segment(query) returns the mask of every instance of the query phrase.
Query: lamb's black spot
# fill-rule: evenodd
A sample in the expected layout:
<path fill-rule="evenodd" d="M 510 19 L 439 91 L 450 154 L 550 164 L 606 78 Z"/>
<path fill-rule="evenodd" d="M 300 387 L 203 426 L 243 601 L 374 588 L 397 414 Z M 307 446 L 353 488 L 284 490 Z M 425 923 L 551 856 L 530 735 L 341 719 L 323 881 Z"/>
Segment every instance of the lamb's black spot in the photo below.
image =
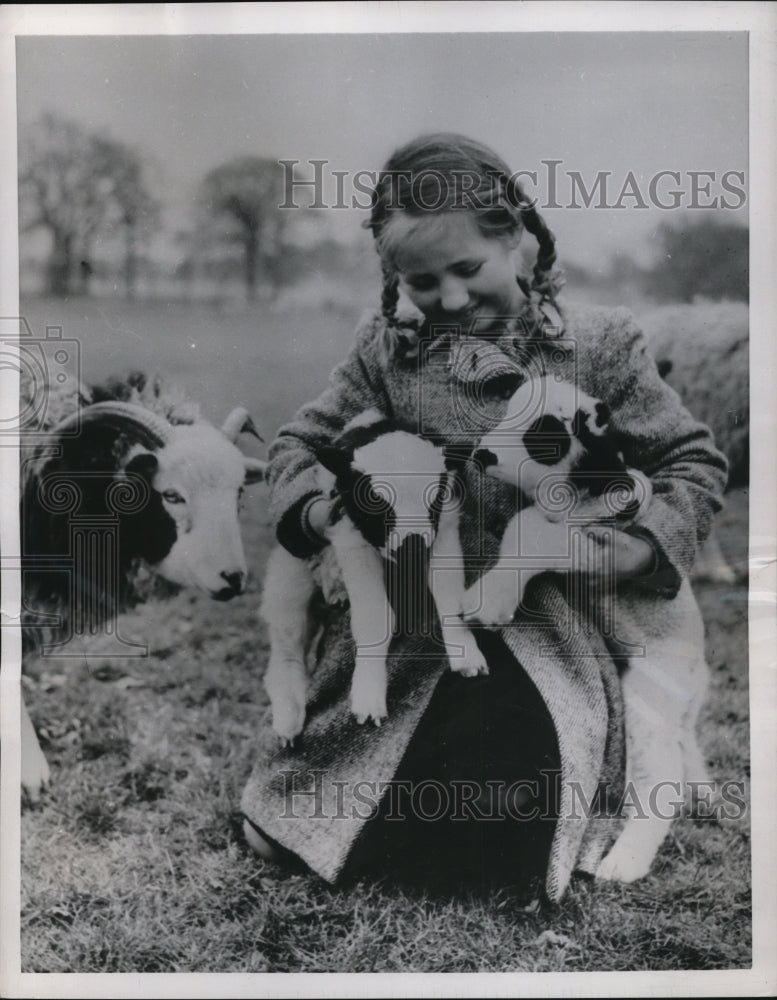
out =
<path fill-rule="evenodd" d="M 373 490 L 366 475 L 349 468 L 348 474 L 338 477 L 336 485 L 346 511 L 354 525 L 371 545 L 376 548 L 383 548 L 396 520 L 396 514 L 391 504 Z"/>
<path fill-rule="evenodd" d="M 350 471 L 353 455 L 353 451 L 333 446 L 323 446 L 315 450 L 316 454 L 317 460 L 339 480 L 347 476 Z"/>
<path fill-rule="evenodd" d="M 602 436 L 594 435 L 584 423 L 578 436 L 586 449 L 577 466 L 570 474 L 570 478 L 578 488 L 587 490 L 594 496 L 599 496 L 607 489 L 623 486 L 626 467 L 617 446 L 614 434 L 607 434 Z"/>
<path fill-rule="evenodd" d="M 563 423 L 553 415 L 543 415 L 533 422 L 524 434 L 523 441 L 525 447 L 530 458 L 544 465 L 554 465 L 568 454 L 571 447 L 571 438 Z"/>
<path fill-rule="evenodd" d="M 477 449 L 473 456 L 473 460 L 484 469 L 498 464 L 498 459 L 495 453 L 489 449 Z"/>
<path fill-rule="evenodd" d="M 428 504 L 430 519 L 433 529 L 436 533 L 438 529 L 441 514 L 447 502 L 451 499 L 452 488 L 455 482 L 455 476 L 447 472 L 441 476 Z"/>
<path fill-rule="evenodd" d="M 468 445 L 449 444 L 444 447 L 444 457 L 446 469 L 450 471 L 461 471 L 465 466 L 468 459 L 472 453 L 472 447 Z"/>

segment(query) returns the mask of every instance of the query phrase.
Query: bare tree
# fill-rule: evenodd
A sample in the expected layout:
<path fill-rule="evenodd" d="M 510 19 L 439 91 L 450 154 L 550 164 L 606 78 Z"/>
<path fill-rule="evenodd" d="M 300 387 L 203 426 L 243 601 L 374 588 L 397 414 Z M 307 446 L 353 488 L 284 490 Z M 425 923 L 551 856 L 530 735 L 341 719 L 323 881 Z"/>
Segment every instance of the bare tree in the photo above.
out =
<path fill-rule="evenodd" d="M 99 234 L 112 235 L 117 224 L 123 233 L 125 244 L 124 271 L 128 294 L 134 290 L 138 239 L 152 232 L 158 221 L 158 207 L 146 190 L 140 156 L 123 144 L 101 135 L 88 132 L 76 123 L 47 113 L 42 119 L 23 133 L 20 154 L 19 194 L 21 235 L 41 228 L 51 235 L 51 248 L 46 267 L 46 284 L 49 293 L 58 296 L 70 295 L 77 275 L 80 279 L 80 290 L 86 292 L 94 268 L 93 251 L 95 241 Z"/>
<path fill-rule="evenodd" d="M 122 269 L 127 297 L 133 297 L 136 290 L 139 257 L 142 246 L 159 226 L 160 206 L 150 195 L 145 184 L 141 159 L 135 151 L 121 143 L 101 137 L 96 137 L 93 141 L 97 174 L 110 180 L 110 190 L 106 192 L 108 206 L 105 222 L 118 225 L 123 241 L 123 262 Z"/>
<path fill-rule="evenodd" d="M 645 278 L 645 291 L 660 301 L 691 302 L 697 294 L 713 300 L 725 299 L 747 301 L 749 294 L 749 231 L 746 226 L 713 218 L 696 220 L 687 216 L 674 224 L 662 223 L 658 231 L 660 250 L 658 261 Z"/>
<path fill-rule="evenodd" d="M 210 172 L 203 181 L 200 199 L 211 243 L 216 242 L 236 244 L 240 247 L 247 298 L 250 302 L 255 298 L 259 271 L 263 271 L 271 285 L 276 285 L 275 263 L 281 250 L 285 220 L 284 212 L 278 208 L 283 199 L 283 178 L 281 164 L 271 159 L 252 157 L 241 157 L 226 163 Z"/>

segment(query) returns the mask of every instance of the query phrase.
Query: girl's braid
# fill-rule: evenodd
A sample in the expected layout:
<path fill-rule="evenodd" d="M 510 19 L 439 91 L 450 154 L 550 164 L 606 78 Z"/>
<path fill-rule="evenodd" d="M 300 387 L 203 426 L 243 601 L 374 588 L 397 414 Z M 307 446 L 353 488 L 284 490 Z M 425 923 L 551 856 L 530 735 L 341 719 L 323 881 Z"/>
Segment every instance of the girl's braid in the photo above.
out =
<path fill-rule="evenodd" d="M 533 271 L 532 290 L 539 292 L 543 296 L 553 300 L 559 288 L 558 276 L 554 274 L 553 269 L 557 259 L 555 237 L 533 204 L 526 199 L 517 181 L 513 179 L 507 200 L 520 211 L 521 219 L 527 231 L 537 239 L 539 249 Z"/>
<path fill-rule="evenodd" d="M 398 276 L 394 270 L 385 262 L 382 267 L 383 281 L 381 304 L 381 309 L 383 316 L 389 326 L 394 326 L 397 322 L 396 309 L 399 297 L 399 281 Z"/>

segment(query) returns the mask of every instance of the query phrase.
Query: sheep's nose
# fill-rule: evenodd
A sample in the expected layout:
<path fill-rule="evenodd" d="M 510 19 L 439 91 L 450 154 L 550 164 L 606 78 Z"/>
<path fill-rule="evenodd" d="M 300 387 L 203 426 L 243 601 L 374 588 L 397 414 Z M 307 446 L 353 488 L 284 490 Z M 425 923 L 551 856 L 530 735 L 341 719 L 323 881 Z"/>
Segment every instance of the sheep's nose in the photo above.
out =
<path fill-rule="evenodd" d="M 245 581 L 246 575 L 244 571 L 240 570 L 226 571 L 221 572 L 220 576 L 224 579 L 228 586 L 235 594 L 239 594 L 243 592 L 245 585 Z"/>

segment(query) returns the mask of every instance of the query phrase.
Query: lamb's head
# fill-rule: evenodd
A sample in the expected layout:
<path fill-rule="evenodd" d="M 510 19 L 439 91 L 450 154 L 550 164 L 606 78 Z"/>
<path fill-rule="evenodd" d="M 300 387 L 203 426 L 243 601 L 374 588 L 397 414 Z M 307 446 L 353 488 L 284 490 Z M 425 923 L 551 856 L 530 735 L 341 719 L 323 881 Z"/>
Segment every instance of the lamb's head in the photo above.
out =
<path fill-rule="evenodd" d="M 573 384 L 549 377 L 524 381 L 510 399 L 503 419 L 481 441 L 473 456 L 487 474 L 518 486 L 529 500 L 535 500 L 539 485 L 560 477 L 591 494 L 601 493 L 612 480 L 625 473 L 625 466 L 617 447 L 616 437 L 609 429 L 609 410 L 605 403 L 589 395 Z"/>
<path fill-rule="evenodd" d="M 133 442 L 121 459 L 114 474 L 115 480 L 133 481 L 139 487 L 144 500 L 123 515 L 118 531 L 123 561 L 140 558 L 162 578 L 175 585 L 196 587 L 216 599 L 226 600 L 245 591 L 247 572 L 238 519 L 240 498 L 244 484 L 262 480 L 266 463 L 243 455 L 234 442 L 241 430 L 256 432 L 245 409 L 234 410 L 221 430 L 203 421 L 187 424 L 173 424 L 136 404 L 116 401 L 95 404 L 82 410 L 77 418 L 82 427 L 108 425 L 126 435 Z M 67 428 L 63 423 L 57 430 L 61 433 Z"/>
<path fill-rule="evenodd" d="M 457 482 L 442 449 L 433 443 L 399 428 L 370 410 L 347 426 L 344 432 L 334 444 L 316 450 L 319 461 L 332 475 L 335 494 L 342 503 L 342 508 L 369 543 L 391 560 L 401 560 L 405 554 L 416 558 L 428 551 L 436 536 L 441 513 L 445 506 L 456 502 Z"/>

